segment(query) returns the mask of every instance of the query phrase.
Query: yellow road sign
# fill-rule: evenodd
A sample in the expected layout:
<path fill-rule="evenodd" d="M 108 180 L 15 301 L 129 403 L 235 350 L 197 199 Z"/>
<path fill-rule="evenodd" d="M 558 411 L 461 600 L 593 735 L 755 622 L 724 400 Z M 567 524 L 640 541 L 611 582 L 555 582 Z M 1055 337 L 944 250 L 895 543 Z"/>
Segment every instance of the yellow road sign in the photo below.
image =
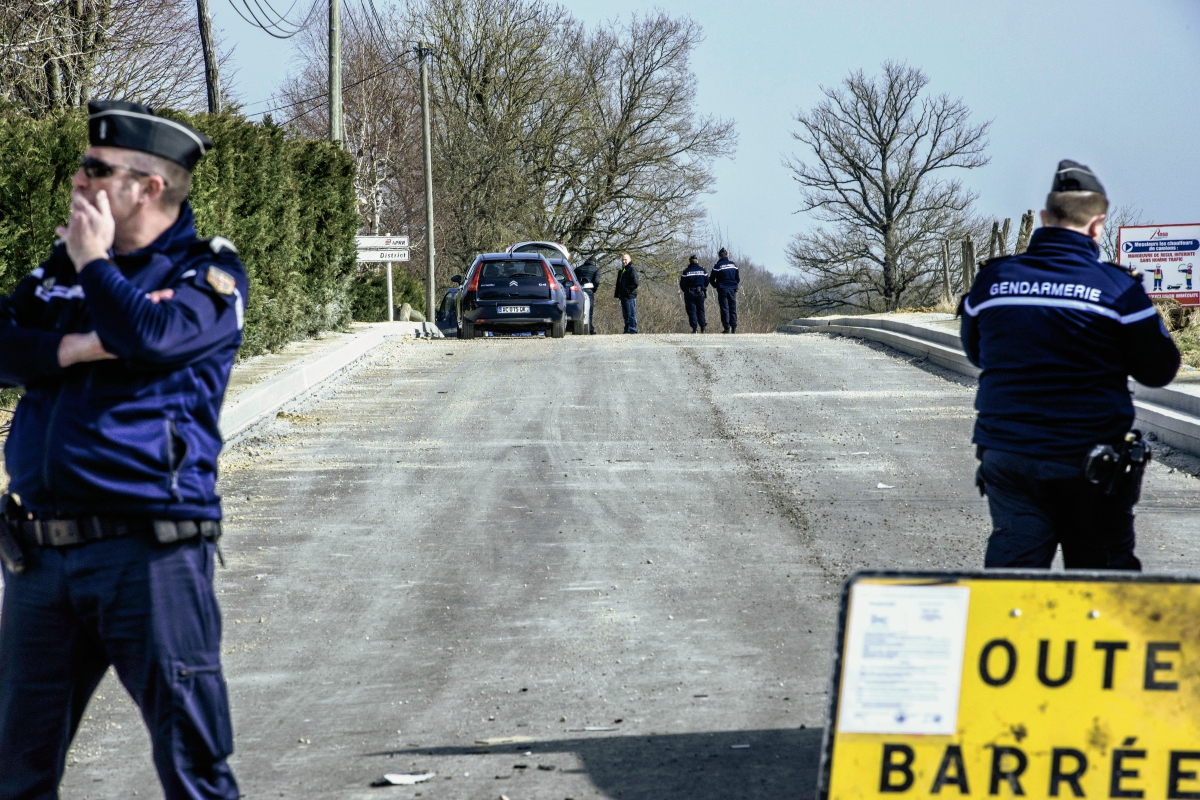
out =
<path fill-rule="evenodd" d="M 1200 799 L 1200 580 L 1111 573 L 1000 572 L 949 574 L 860 573 L 849 580 L 843 593 L 841 621 L 818 793 L 819 800 L 856 800 L 863 798 L 1051 797 Z"/>

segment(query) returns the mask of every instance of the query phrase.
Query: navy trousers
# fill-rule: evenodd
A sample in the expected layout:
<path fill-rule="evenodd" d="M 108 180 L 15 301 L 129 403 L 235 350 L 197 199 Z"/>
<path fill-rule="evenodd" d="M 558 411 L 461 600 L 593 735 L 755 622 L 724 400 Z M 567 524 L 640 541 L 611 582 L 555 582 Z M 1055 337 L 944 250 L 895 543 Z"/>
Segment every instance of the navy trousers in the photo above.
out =
<path fill-rule="evenodd" d="M 624 324 L 624 333 L 629 334 L 633 334 L 637 333 L 636 303 L 636 298 L 621 298 L 620 301 Z"/>
<path fill-rule="evenodd" d="M 1082 465 L 1073 465 L 994 450 L 985 450 L 980 468 L 993 523 L 985 557 L 985 568 L 1050 568 L 1058 546 L 1062 547 L 1064 566 L 1071 569 L 1104 569 L 1141 571 L 1141 563 L 1134 554 L 1135 539 L 1132 509 L 1127 503 L 1106 495 L 1082 476 Z"/>
<path fill-rule="evenodd" d="M 725 331 L 736 330 L 737 326 L 737 303 L 736 290 L 730 290 L 719 288 L 717 290 L 719 308 L 722 326 Z"/>
<path fill-rule="evenodd" d="M 142 537 L 130 536 L 66 548 L 27 548 L 28 566 L 25 575 L 4 574 L 4 600 L 0 623 L 0 799 L 49 800 L 57 798 L 68 749 L 92 693 L 110 664 L 140 709 L 151 736 L 154 761 L 166 799 L 238 798 L 238 789 L 226 759 L 233 750 L 227 691 L 219 661 L 221 616 L 212 587 L 215 543 L 202 540 L 164 546 Z"/>
<path fill-rule="evenodd" d="M 692 296 L 684 293 L 684 300 L 686 312 L 688 316 L 690 326 L 695 331 L 698 327 L 702 329 L 706 328 L 705 305 L 705 299 L 704 295 Z"/>

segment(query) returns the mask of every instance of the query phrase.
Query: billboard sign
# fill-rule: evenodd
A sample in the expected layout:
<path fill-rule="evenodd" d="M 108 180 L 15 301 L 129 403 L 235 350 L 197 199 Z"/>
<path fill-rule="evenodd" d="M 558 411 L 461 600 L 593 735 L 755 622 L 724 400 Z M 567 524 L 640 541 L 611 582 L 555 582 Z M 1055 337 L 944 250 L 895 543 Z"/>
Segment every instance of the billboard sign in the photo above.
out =
<path fill-rule="evenodd" d="M 818 800 L 896 800 L 938 797 L 1063 797 L 1200 798 L 1200 578 L 1147 576 L 1135 573 L 1002 571 L 965 573 L 860 573 L 851 577 L 843 591 L 829 713 L 819 779 Z"/>
<path fill-rule="evenodd" d="M 1185 306 L 1200 306 L 1200 288 L 1193 280 L 1193 271 L 1200 263 L 1200 223 L 1196 224 L 1121 226 L 1118 231 L 1118 243 L 1119 263 L 1123 266 L 1135 268 L 1141 273 L 1144 287 L 1151 297 L 1173 298 Z"/>

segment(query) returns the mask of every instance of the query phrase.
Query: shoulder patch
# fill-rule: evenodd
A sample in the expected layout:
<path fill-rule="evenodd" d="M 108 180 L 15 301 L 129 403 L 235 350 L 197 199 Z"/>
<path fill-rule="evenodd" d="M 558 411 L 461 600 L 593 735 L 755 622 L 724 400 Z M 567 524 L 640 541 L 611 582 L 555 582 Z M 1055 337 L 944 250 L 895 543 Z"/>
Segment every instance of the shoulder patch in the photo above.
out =
<path fill-rule="evenodd" d="M 221 236 L 215 236 L 208 240 L 209 247 L 213 253 L 219 255 L 222 251 L 227 250 L 236 255 L 238 251 L 231 241 Z"/>
<path fill-rule="evenodd" d="M 233 295 L 236 290 L 236 281 L 233 276 L 215 266 L 210 266 L 207 271 L 205 278 L 206 282 L 218 293 L 222 295 Z"/>

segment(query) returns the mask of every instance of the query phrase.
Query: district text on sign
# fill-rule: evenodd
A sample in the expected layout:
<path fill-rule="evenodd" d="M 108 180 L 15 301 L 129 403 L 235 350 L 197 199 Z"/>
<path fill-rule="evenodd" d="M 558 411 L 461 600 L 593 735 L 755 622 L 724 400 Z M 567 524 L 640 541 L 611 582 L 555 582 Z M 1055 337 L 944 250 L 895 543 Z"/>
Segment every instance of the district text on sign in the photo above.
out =
<path fill-rule="evenodd" d="M 410 260 L 410 251 L 405 248 L 400 250 L 359 250 L 357 253 L 357 262 L 406 262 Z"/>

